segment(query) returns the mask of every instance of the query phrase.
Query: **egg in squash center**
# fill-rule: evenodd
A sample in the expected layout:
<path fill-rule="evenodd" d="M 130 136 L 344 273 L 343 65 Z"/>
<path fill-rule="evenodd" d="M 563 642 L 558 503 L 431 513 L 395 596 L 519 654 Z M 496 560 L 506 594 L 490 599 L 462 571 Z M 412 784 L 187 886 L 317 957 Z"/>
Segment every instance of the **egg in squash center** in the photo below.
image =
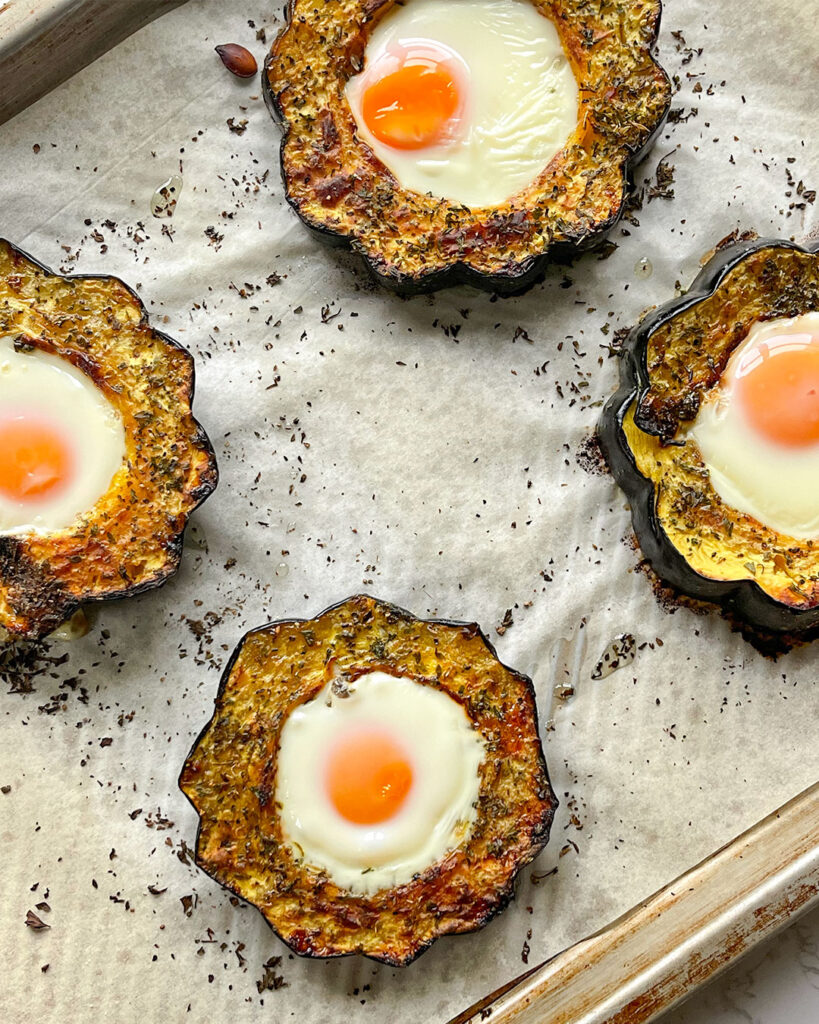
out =
<path fill-rule="evenodd" d="M 370 893 L 407 882 L 465 840 L 475 819 L 480 787 L 479 767 L 485 755 L 484 744 L 462 705 L 447 693 L 405 677 L 374 670 L 345 685 L 329 683 L 314 698 L 293 711 L 282 728 L 277 769 L 276 801 L 280 805 L 283 836 L 307 863 L 326 871 L 337 884 L 349 892 Z"/>
<path fill-rule="evenodd" d="M 499 205 L 534 182 L 566 143 L 577 124 L 579 95 L 577 83 L 554 24 L 526 0 L 462 0 L 442 4 L 440 0 L 413 0 L 390 11 L 375 27 L 366 46 L 364 70 L 347 82 L 346 94 L 361 137 L 404 188 L 476 207 Z"/>
<path fill-rule="evenodd" d="M 68 528 L 79 514 L 90 511 L 109 486 L 124 461 L 126 448 L 124 426 L 120 416 L 97 385 L 65 359 L 34 349 L 17 348 L 11 337 L 0 337 L 0 534 L 44 534 Z"/>
<path fill-rule="evenodd" d="M 819 312 L 810 312 L 797 317 L 757 321 L 729 359 L 718 386 L 707 394 L 688 435 L 698 445 L 715 491 L 730 506 L 754 517 L 757 521 L 788 536 L 804 540 L 819 540 Z"/>

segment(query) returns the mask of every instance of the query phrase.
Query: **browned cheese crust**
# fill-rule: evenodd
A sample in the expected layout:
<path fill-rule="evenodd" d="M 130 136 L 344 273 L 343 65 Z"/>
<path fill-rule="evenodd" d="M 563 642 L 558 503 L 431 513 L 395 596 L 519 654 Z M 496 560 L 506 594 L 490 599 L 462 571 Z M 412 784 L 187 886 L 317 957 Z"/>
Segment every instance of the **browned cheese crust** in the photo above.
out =
<path fill-rule="evenodd" d="M 246 635 L 226 672 L 212 718 L 186 761 L 179 783 L 201 817 L 196 852 L 197 863 L 223 885 L 258 907 L 281 938 L 298 954 L 323 957 L 359 953 L 396 965 L 409 963 L 440 935 L 476 930 L 509 902 L 515 875 L 546 843 L 556 804 L 549 783 L 538 734 L 535 702 L 530 680 L 502 665 L 477 626 L 416 619 L 404 610 L 361 595 L 324 612 L 314 620 L 275 623 Z M 275 793 L 277 753 L 281 729 L 289 714 L 334 679 L 348 680 L 375 670 L 410 678 L 445 692 L 464 705 L 488 752 L 482 765 L 477 819 L 466 843 L 404 885 L 361 896 L 342 889 L 324 873 L 296 858 L 283 839 Z"/>
<path fill-rule="evenodd" d="M 492 277 L 520 277 L 535 259 L 557 244 L 584 245 L 615 222 L 624 204 L 628 164 L 660 124 L 671 100 L 668 78 L 651 56 L 661 10 L 661 0 L 533 0 L 534 6 L 555 23 L 580 88 L 580 110 L 577 129 L 533 184 L 497 207 L 473 209 L 404 189 L 357 135 L 355 122 L 344 94 L 346 82 L 362 68 L 369 32 L 394 5 L 394 0 L 290 0 L 289 25 L 276 40 L 265 69 L 273 105 L 284 124 L 283 167 L 288 198 L 307 225 L 351 241 L 381 277 L 419 282 L 455 265 Z"/>
<path fill-rule="evenodd" d="M 123 596 L 157 586 L 176 571 L 181 553 L 183 532 L 190 512 L 214 489 L 218 473 L 209 441 L 192 415 L 193 359 L 187 351 L 148 326 L 144 309 L 134 294 L 119 280 L 106 277 L 64 277 L 51 273 L 0 239 L 0 336 L 13 337 L 16 345 L 59 356 L 87 375 L 122 416 L 126 439 L 126 458 L 103 497 L 69 528 L 45 535 L 0 536 L 0 625 L 12 639 L 40 639 L 70 617 L 82 603 Z"/>
<path fill-rule="evenodd" d="M 696 443 L 677 437 L 696 416 L 703 395 L 718 384 L 728 360 L 755 321 L 794 316 L 819 309 L 819 254 L 774 247 L 755 251 L 730 270 L 713 294 L 669 319 L 651 335 L 645 355 L 650 387 L 622 424 L 639 471 L 655 484 L 657 522 L 696 573 L 717 580 L 752 580 L 773 599 L 798 611 L 819 606 L 819 544 L 783 535 L 723 502 L 714 490 Z"/>

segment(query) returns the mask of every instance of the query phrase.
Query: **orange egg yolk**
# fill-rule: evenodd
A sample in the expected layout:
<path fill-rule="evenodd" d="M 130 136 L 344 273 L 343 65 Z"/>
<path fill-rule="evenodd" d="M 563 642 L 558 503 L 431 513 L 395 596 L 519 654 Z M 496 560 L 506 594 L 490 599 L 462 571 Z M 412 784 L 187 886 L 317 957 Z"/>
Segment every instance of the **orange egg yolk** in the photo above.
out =
<path fill-rule="evenodd" d="M 801 333 L 781 336 L 765 341 L 743 359 L 737 375 L 738 392 L 746 415 L 759 434 L 777 444 L 790 447 L 805 447 L 819 442 L 819 335 Z"/>
<path fill-rule="evenodd" d="M 11 500 L 23 502 L 38 502 L 64 487 L 72 476 L 74 459 L 70 448 L 54 427 L 36 416 L 18 415 L 0 422 L 0 492 Z"/>
<path fill-rule="evenodd" d="M 413 771 L 406 753 L 390 736 L 375 730 L 366 730 L 347 735 L 334 745 L 326 764 L 325 784 L 331 801 L 339 815 L 351 823 L 359 825 L 372 825 L 381 823 L 395 816 L 401 808 L 412 786 Z"/>
<path fill-rule="evenodd" d="M 374 137 L 385 145 L 404 150 L 416 150 L 446 142 L 452 133 L 453 123 L 462 105 L 461 89 L 449 55 L 442 51 L 440 60 L 431 55 L 420 57 L 408 57 L 400 67 L 376 79 L 364 90 L 362 98 L 362 116 L 365 124 Z"/>

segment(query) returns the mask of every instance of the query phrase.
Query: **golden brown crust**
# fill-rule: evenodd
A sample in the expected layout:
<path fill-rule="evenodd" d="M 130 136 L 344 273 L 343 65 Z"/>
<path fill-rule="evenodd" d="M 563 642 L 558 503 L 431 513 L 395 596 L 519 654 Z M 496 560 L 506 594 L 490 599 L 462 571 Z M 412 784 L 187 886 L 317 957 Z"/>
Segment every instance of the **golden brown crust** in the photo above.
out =
<path fill-rule="evenodd" d="M 246 636 L 225 673 L 213 717 L 197 741 L 183 769 L 179 783 L 201 817 L 196 850 L 197 863 L 222 884 L 258 907 L 281 938 L 299 954 L 323 957 L 359 953 L 393 964 L 409 963 L 440 935 L 477 929 L 510 900 L 514 876 L 546 843 L 555 807 L 538 736 L 532 682 L 502 665 L 478 626 L 419 620 L 399 608 L 361 595 L 332 608 L 312 620 L 271 624 Z M 489 752 L 482 766 L 477 820 L 467 842 L 407 884 L 364 896 L 341 889 L 322 873 L 294 857 L 284 841 L 274 798 L 278 741 L 284 721 L 296 706 L 310 699 L 331 680 L 377 670 L 404 676 L 438 688 L 463 704 Z"/>
<path fill-rule="evenodd" d="M 211 493 L 217 482 L 216 462 L 210 443 L 191 413 L 194 378 L 193 359 L 187 351 L 148 325 L 143 305 L 120 280 L 106 277 L 63 277 L 52 273 L 0 239 L 0 336 L 14 336 L 16 343 L 62 357 L 91 378 L 121 415 L 125 431 L 127 457 L 103 497 L 69 528 L 46 535 L 0 536 L 0 624 L 13 639 L 40 639 L 68 618 L 82 603 L 124 596 L 159 585 L 178 568 L 185 525 L 192 510 Z"/>
<path fill-rule="evenodd" d="M 437 286 L 443 273 L 455 269 L 472 281 L 498 287 L 524 278 L 549 250 L 558 245 L 586 246 L 612 226 L 622 212 L 630 167 L 661 125 L 670 103 L 670 83 L 651 55 L 661 12 L 661 0 L 532 0 L 540 11 L 555 22 L 581 90 L 579 124 L 565 146 L 532 185 L 497 207 L 469 209 L 458 204 L 403 189 L 360 138 L 344 92 L 346 82 L 361 68 L 370 28 L 395 4 L 393 0 L 290 0 L 288 27 L 277 37 L 264 69 L 267 101 L 284 126 L 282 164 L 288 198 L 305 223 L 323 233 L 350 241 L 383 280 L 403 288 Z"/>

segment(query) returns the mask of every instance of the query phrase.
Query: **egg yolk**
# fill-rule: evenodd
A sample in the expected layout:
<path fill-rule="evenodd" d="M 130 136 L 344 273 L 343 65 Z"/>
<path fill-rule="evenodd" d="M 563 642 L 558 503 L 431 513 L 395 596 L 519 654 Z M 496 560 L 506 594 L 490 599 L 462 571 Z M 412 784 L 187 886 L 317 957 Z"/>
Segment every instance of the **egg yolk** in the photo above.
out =
<path fill-rule="evenodd" d="M 775 337 L 762 343 L 742 360 L 737 375 L 737 388 L 746 415 L 753 427 L 764 437 L 777 444 L 790 447 L 804 447 L 819 442 L 819 335 L 799 333 Z"/>
<path fill-rule="evenodd" d="M 375 730 L 369 730 L 347 735 L 334 745 L 327 762 L 325 780 L 329 797 L 338 814 L 351 823 L 359 825 L 374 825 L 394 817 L 402 807 L 412 785 L 413 771 L 405 751 L 389 736 Z"/>
<path fill-rule="evenodd" d="M 66 485 L 72 476 L 74 459 L 71 450 L 59 433 L 52 425 L 34 416 L 20 415 L 0 421 L 0 492 L 12 500 L 24 502 L 37 502 L 49 496 Z"/>
<path fill-rule="evenodd" d="M 446 142 L 451 136 L 456 117 L 463 105 L 460 84 L 450 55 L 443 50 L 438 58 L 426 48 L 423 56 L 404 55 L 400 67 L 376 79 L 362 92 L 362 118 L 372 135 L 384 145 L 403 150 L 416 150 Z"/>

